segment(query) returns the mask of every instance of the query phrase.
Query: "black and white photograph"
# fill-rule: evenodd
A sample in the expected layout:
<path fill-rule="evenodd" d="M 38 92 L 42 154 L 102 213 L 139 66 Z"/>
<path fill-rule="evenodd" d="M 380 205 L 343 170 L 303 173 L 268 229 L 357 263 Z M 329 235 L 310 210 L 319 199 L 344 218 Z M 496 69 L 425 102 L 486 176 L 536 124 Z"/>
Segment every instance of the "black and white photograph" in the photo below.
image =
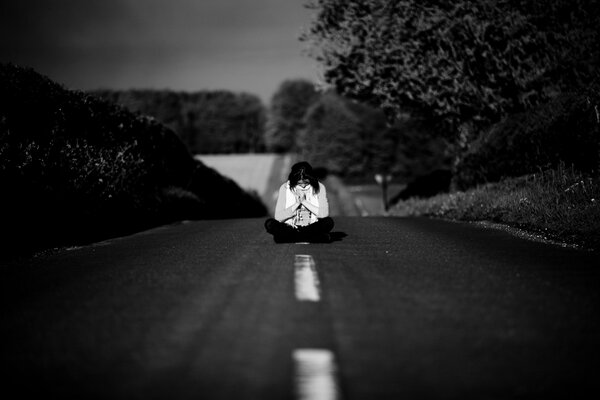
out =
<path fill-rule="evenodd" d="M 192 400 L 578 400 L 600 398 L 600 0 L 0 0 L 0 274 L 0 392 L 3 399 Z"/>

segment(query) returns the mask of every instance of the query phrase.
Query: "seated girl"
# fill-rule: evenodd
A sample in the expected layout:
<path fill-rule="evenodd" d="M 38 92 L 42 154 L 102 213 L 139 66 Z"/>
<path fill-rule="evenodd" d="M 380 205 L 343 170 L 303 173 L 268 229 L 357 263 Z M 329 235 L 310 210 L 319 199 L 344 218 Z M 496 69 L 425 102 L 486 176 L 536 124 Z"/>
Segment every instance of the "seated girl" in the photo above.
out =
<path fill-rule="evenodd" d="M 289 242 L 331 242 L 329 233 L 334 225 L 334 221 L 329 215 L 329 207 L 325 187 L 314 175 L 311 165 L 307 162 L 300 162 L 293 165 L 287 181 L 280 186 L 275 212 L 275 218 L 268 219 L 265 223 L 265 227 L 268 233 L 272 234 L 276 243 Z"/>

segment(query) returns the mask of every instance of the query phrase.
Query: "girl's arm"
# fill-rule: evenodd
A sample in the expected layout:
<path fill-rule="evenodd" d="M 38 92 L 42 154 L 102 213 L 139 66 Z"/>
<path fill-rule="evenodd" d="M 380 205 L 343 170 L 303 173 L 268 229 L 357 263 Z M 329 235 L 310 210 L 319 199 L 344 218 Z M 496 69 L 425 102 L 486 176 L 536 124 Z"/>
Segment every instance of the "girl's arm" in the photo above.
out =
<path fill-rule="evenodd" d="M 300 203 L 305 206 L 309 211 L 317 216 L 317 218 L 326 218 L 329 214 L 329 207 L 326 192 L 325 186 L 323 184 L 319 183 L 320 190 L 318 196 L 319 206 L 316 206 L 309 202 L 304 200 Z"/>
<path fill-rule="evenodd" d="M 329 208 L 328 201 L 326 193 L 326 189 L 324 185 L 319 182 L 319 186 L 320 188 L 318 196 L 319 203 L 319 207 L 317 215 L 317 218 L 324 218 L 329 216 Z"/>
<path fill-rule="evenodd" d="M 275 214 L 275 219 L 280 222 L 284 222 L 284 221 L 293 217 L 296 210 L 301 204 L 297 201 L 289 207 L 285 209 L 286 197 L 286 190 L 287 192 L 286 184 L 283 184 L 279 190 L 278 198 L 276 203 Z"/>

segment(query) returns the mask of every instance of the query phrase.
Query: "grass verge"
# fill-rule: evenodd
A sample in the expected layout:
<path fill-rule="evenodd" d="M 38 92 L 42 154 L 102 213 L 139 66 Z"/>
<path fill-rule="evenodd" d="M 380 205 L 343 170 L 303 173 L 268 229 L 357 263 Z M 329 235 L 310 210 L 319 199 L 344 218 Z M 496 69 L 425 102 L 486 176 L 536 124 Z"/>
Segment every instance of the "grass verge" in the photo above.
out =
<path fill-rule="evenodd" d="M 465 221 L 491 221 L 504 224 L 542 235 L 546 238 L 592 250 L 600 250 L 600 176 L 585 175 L 561 164 L 558 168 L 516 178 L 509 178 L 496 183 L 488 183 L 466 191 L 439 195 L 426 199 L 412 198 L 397 204 L 390 211 L 390 215 L 399 216 L 426 216 Z"/>

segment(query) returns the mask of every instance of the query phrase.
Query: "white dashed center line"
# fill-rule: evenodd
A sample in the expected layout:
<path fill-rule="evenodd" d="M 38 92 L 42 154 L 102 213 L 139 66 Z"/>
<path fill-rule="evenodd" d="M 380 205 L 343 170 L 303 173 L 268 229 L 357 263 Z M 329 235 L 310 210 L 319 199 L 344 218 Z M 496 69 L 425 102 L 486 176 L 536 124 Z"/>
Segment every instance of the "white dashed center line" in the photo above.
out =
<path fill-rule="evenodd" d="M 315 265 L 312 255 L 295 255 L 295 260 L 294 264 L 295 270 L 295 293 L 297 301 L 311 301 L 316 302 L 320 301 L 320 287 Z"/>
<path fill-rule="evenodd" d="M 298 349 L 293 352 L 293 357 L 295 372 L 295 381 L 296 399 L 303 400 L 337 400 L 341 399 L 337 376 L 337 367 L 335 361 L 334 355 L 331 351 L 322 349 Z"/>

